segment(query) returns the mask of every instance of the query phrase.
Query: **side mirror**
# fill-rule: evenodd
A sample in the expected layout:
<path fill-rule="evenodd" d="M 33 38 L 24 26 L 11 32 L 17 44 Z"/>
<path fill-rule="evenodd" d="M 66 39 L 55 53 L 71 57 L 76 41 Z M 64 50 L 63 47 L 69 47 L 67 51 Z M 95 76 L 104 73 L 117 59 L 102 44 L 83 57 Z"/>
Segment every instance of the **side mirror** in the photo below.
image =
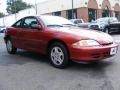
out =
<path fill-rule="evenodd" d="M 35 24 L 31 25 L 32 30 L 33 29 L 37 29 L 40 30 L 41 28 L 41 26 L 37 24 Z"/>

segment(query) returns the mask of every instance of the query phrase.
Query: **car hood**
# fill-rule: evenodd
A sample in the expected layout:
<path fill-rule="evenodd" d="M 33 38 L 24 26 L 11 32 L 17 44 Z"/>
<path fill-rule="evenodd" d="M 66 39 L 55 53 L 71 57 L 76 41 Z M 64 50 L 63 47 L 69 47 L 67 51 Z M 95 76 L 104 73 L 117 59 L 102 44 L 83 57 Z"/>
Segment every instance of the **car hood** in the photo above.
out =
<path fill-rule="evenodd" d="M 93 23 L 88 24 L 91 25 L 104 25 L 104 26 L 108 24 L 104 22 L 95 22 Z"/>
<path fill-rule="evenodd" d="M 56 32 L 60 32 L 58 33 L 62 32 L 65 36 L 66 35 L 77 38 L 77 40 L 88 39 L 92 39 L 97 41 L 101 44 L 104 44 L 113 43 L 113 38 L 108 34 L 103 32 L 90 30 L 85 29 L 76 27 L 62 27 L 54 29 L 58 31 Z"/>
<path fill-rule="evenodd" d="M 109 24 L 119 24 L 120 26 L 120 22 L 113 22 L 111 23 Z"/>

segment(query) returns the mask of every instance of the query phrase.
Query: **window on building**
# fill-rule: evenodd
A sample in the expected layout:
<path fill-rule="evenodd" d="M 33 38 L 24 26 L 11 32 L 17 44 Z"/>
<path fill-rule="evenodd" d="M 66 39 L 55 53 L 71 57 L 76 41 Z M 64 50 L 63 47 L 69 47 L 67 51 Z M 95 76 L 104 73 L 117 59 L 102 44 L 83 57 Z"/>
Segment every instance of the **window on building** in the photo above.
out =
<path fill-rule="evenodd" d="M 118 18 L 119 18 L 119 12 L 115 11 L 115 17 Z"/>
<path fill-rule="evenodd" d="M 104 8 L 102 12 L 102 17 L 109 17 L 110 15 L 110 11 L 108 7 L 106 6 L 105 10 Z"/>
<path fill-rule="evenodd" d="M 59 12 L 53 12 L 53 15 L 56 16 L 61 16 L 61 11 L 57 11 Z"/>
<path fill-rule="evenodd" d="M 110 15 L 110 14 L 109 10 L 103 10 L 102 15 L 102 17 L 109 17 Z"/>
<path fill-rule="evenodd" d="M 89 18 L 89 22 L 90 22 L 97 19 L 97 10 L 95 9 L 89 8 L 88 10 Z"/>
<path fill-rule="evenodd" d="M 72 9 L 71 10 L 67 10 L 67 13 L 66 13 L 67 15 L 66 15 L 68 19 L 76 19 L 77 18 L 77 10 L 75 9 L 72 11 Z M 73 11 L 73 14 L 72 14 Z M 73 15 L 73 16 L 72 16 Z"/>

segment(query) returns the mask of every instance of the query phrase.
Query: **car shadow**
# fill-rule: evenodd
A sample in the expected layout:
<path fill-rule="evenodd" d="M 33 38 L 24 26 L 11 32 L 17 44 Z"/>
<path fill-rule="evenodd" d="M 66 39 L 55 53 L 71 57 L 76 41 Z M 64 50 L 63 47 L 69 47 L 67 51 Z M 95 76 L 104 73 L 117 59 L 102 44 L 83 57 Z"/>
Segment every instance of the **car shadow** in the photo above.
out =
<path fill-rule="evenodd" d="M 112 60 L 108 61 L 103 61 L 89 62 L 84 63 L 82 62 L 78 63 L 74 62 L 71 62 L 70 67 L 73 69 L 85 69 L 83 70 L 88 69 L 90 69 L 99 70 L 108 66 L 112 65 L 113 64 Z"/>
<path fill-rule="evenodd" d="M 112 32 L 114 33 L 110 33 L 110 35 L 120 35 L 120 32 Z"/>
<path fill-rule="evenodd" d="M 70 69 L 76 70 L 74 69 L 78 70 L 77 69 L 81 70 L 92 69 L 96 70 L 96 71 L 106 67 L 113 64 L 113 62 L 111 61 L 103 61 L 93 62 L 89 63 L 91 62 L 87 63 L 78 63 L 71 61 L 68 67 L 69 68 L 65 68 L 69 70 Z M 18 51 L 16 55 L 21 57 L 28 58 L 27 60 L 30 60 L 27 62 L 36 62 L 49 64 L 49 60 L 47 56 L 38 54 L 39 53 L 35 53 L 27 51 L 24 51 L 20 50 L 22 51 Z"/>
<path fill-rule="evenodd" d="M 19 57 L 24 57 L 30 59 L 30 61 L 36 61 L 43 62 L 47 62 L 48 61 L 47 56 L 36 53 L 31 52 L 22 50 L 18 50 L 20 51 L 17 51 L 16 55 L 21 56 Z"/>
<path fill-rule="evenodd" d="M 6 50 L 4 51 L 0 51 L 0 55 L 1 57 L 0 61 L 0 65 L 5 66 L 12 65 L 13 64 L 22 65 L 28 63 L 34 62 L 35 63 L 44 63 L 45 62 L 46 63 L 48 61 L 46 57 L 45 56 L 30 52 L 21 50 L 19 50 L 15 53 L 17 54 L 8 54 Z"/>
<path fill-rule="evenodd" d="M 42 63 L 49 64 L 49 60 L 47 56 L 38 54 L 38 53 L 29 52 L 29 51 L 20 50 L 18 49 L 17 53 L 14 55 L 10 55 L 5 51 L 0 53 L 3 53 L 3 55 L 1 55 L 0 65 L 6 65 L 17 64 L 21 65 L 27 63 L 35 62 L 36 63 L 40 63 L 40 64 Z M 113 64 L 113 62 L 111 61 L 103 61 L 105 60 L 96 62 L 88 63 L 79 63 L 73 62 L 71 61 L 68 67 L 68 68 L 65 69 L 69 70 L 69 69 L 73 70 L 83 70 L 81 71 L 86 70 L 93 69 L 97 71 L 98 70 L 103 69 Z"/>

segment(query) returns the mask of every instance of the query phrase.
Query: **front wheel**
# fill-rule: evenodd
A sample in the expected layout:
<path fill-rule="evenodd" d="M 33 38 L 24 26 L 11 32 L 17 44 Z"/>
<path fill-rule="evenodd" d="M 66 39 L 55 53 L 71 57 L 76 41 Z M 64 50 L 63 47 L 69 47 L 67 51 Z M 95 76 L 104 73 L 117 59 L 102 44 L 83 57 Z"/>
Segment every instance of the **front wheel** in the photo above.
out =
<path fill-rule="evenodd" d="M 9 39 L 7 39 L 6 43 L 6 47 L 9 54 L 15 54 L 17 50 L 17 48 L 15 48 L 12 44 L 11 40 Z"/>
<path fill-rule="evenodd" d="M 51 45 L 49 49 L 49 52 L 48 53 L 51 64 L 56 67 L 61 69 L 66 67 L 68 64 L 69 57 L 68 56 L 68 52 L 66 48 L 63 44 L 59 43 L 55 43 Z"/>
<path fill-rule="evenodd" d="M 109 28 L 105 28 L 104 32 L 105 30 L 105 33 L 109 34 L 110 33 Z"/>

